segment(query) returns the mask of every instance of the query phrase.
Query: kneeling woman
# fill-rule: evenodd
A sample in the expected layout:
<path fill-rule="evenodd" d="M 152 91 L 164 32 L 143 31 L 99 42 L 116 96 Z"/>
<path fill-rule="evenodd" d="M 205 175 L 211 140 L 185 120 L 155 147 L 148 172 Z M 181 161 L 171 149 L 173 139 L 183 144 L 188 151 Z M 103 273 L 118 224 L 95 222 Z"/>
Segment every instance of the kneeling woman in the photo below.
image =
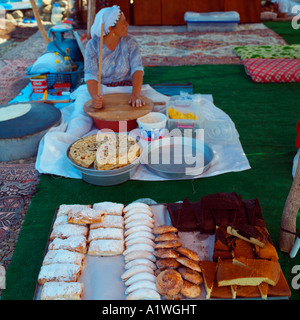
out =
<path fill-rule="evenodd" d="M 129 103 L 136 108 L 142 106 L 144 102 L 140 95 L 141 88 L 143 83 L 143 79 L 144 69 L 142 63 L 142 59 L 138 45 L 134 38 L 128 35 L 128 24 L 124 15 L 118 6 L 115 5 L 111 7 L 101 9 L 97 14 L 93 25 L 91 28 L 91 39 L 86 46 L 85 55 L 85 80 L 95 108 L 102 108 L 102 96 L 97 95 L 100 48 L 101 26 L 104 23 L 103 34 L 102 67 L 101 68 L 101 83 L 107 86 L 121 86 L 123 85 L 132 86 L 132 91 Z"/>

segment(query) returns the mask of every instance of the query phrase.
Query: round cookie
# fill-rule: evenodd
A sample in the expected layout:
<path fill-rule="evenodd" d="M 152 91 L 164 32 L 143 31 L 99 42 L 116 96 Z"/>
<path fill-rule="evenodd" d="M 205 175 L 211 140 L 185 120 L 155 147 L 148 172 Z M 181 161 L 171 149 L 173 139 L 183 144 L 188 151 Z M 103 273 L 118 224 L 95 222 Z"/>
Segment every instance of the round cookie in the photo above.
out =
<path fill-rule="evenodd" d="M 185 257 L 180 257 L 175 259 L 184 266 L 185 266 L 191 269 L 196 271 L 201 272 L 201 268 L 198 263 L 192 260 Z"/>
<path fill-rule="evenodd" d="M 181 246 L 182 244 L 177 240 L 171 240 L 169 241 L 162 241 L 155 244 L 155 249 L 172 248 L 176 248 Z"/>
<path fill-rule="evenodd" d="M 156 257 L 161 258 L 179 258 L 180 256 L 180 254 L 174 250 L 172 249 L 156 249 L 153 253 Z"/>
<path fill-rule="evenodd" d="M 157 288 L 160 294 L 166 296 L 173 296 L 179 293 L 183 285 L 183 280 L 180 274 L 180 273 L 175 270 L 171 269 L 166 269 L 168 270 L 163 271 L 157 276 L 156 283 Z"/>
<path fill-rule="evenodd" d="M 158 235 L 155 239 L 156 242 L 163 241 L 178 240 L 179 238 L 178 234 L 170 232 L 166 232 L 168 233 L 165 233 Z"/>
<path fill-rule="evenodd" d="M 181 254 L 194 261 L 199 261 L 200 259 L 196 252 L 193 251 L 185 247 L 181 247 L 183 246 L 179 247 L 175 247 L 177 248 L 175 250 Z"/>
<path fill-rule="evenodd" d="M 164 259 L 159 259 L 156 263 L 156 265 L 160 270 L 164 270 L 168 268 L 173 269 L 179 268 L 180 264 L 175 258 L 162 258 Z"/>
<path fill-rule="evenodd" d="M 185 280 L 183 280 L 183 284 L 181 289 L 180 292 L 181 293 L 186 297 L 189 298 L 195 298 L 201 294 L 201 290 L 200 286 L 196 285 Z"/>
<path fill-rule="evenodd" d="M 158 234 L 160 234 L 172 232 L 178 232 L 178 229 L 172 226 L 166 225 L 163 225 L 159 226 L 155 228 L 154 227 L 153 233 Z"/>
<path fill-rule="evenodd" d="M 203 279 L 200 273 L 189 268 L 185 267 L 180 267 L 179 266 L 178 271 L 181 275 L 183 279 L 188 281 L 194 284 L 199 285 L 202 283 L 203 283 Z"/>

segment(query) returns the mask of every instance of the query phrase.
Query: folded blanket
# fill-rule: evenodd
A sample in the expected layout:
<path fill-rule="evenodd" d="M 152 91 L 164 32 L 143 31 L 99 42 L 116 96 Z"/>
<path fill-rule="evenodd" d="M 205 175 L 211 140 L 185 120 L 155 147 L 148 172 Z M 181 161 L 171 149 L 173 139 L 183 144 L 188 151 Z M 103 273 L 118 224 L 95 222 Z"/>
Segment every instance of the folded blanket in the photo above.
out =
<path fill-rule="evenodd" d="M 243 46 L 235 47 L 234 52 L 239 56 L 241 60 L 258 58 L 269 59 L 285 58 L 292 59 L 300 59 L 300 45 L 296 45 L 284 45 L 262 46 Z"/>
<path fill-rule="evenodd" d="M 245 68 L 247 74 L 251 77 L 254 82 L 261 83 L 276 82 L 274 83 L 300 82 L 300 59 L 265 59 L 257 58 L 255 59 L 246 59 L 242 61 Z"/>

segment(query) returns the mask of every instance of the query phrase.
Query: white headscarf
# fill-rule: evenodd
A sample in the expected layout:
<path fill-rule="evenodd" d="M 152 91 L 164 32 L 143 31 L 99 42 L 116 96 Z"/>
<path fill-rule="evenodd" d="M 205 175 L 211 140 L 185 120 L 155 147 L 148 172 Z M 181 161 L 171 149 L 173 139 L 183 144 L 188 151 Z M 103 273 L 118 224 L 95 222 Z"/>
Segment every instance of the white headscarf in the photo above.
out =
<path fill-rule="evenodd" d="M 96 15 L 95 18 L 94 23 L 91 28 L 91 37 L 94 37 L 95 35 L 99 37 L 101 36 L 101 26 L 104 22 L 103 35 L 105 35 L 109 33 L 109 27 L 114 26 L 118 20 L 120 16 L 121 11 L 119 6 L 115 5 L 114 6 L 101 9 Z"/>

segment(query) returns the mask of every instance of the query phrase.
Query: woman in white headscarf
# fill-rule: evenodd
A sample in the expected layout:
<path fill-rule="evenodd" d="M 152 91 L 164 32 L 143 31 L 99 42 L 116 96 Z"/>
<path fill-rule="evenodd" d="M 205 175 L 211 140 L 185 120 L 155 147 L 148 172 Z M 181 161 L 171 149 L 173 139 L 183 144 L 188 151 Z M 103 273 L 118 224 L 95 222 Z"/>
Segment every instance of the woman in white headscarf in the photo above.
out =
<path fill-rule="evenodd" d="M 142 106 L 144 102 L 140 95 L 141 88 L 143 83 L 143 78 L 144 70 L 140 51 L 137 43 L 134 38 L 128 35 L 128 25 L 126 18 L 117 5 L 101 9 L 97 14 L 93 25 L 91 28 L 91 39 L 88 43 L 85 50 L 85 80 L 95 108 L 102 108 L 102 97 L 97 94 L 99 64 L 100 48 L 101 25 L 104 23 L 103 34 L 102 66 L 101 71 L 101 83 L 109 86 L 132 85 L 132 91 L 129 103 L 136 108 Z"/>

